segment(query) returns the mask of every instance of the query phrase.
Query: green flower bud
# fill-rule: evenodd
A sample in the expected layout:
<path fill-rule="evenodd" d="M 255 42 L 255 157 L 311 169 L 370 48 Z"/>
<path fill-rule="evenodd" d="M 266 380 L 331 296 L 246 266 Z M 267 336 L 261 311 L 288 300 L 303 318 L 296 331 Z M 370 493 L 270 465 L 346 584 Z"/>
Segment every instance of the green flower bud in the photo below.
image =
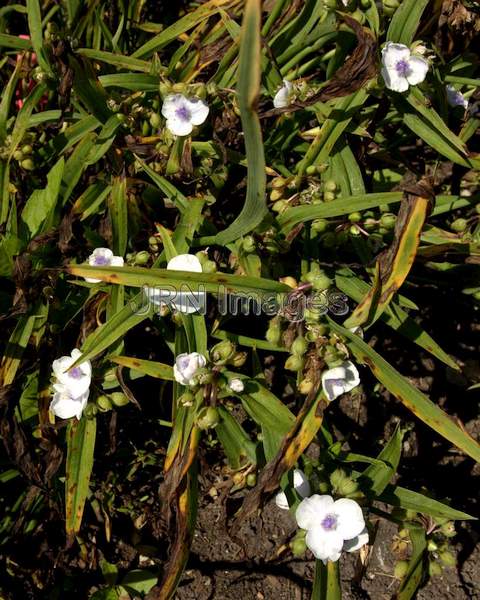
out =
<path fill-rule="evenodd" d="M 16 150 L 13 154 L 13 158 L 17 161 L 19 162 L 23 160 L 24 158 L 24 156 L 21 150 Z"/>
<path fill-rule="evenodd" d="M 215 345 L 210 351 L 210 356 L 213 363 L 222 365 L 227 363 L 227 361 L 233 357 L 235 352 L 235 345 L 231 341 L 227 340 L 223 340 Z"/>
<path fill-rule="evenodd" d="M 242 243 L 242 247 L 245 253 L 251 253 L 255 251 L 256 247 L 256 245 L 254 237 L 250 235 L 243 237 Z"/>
<path fill-rule="evenodd" d="M 199 428 L 203 430 L 214 428 L 219 422 L 219 414 L 216 408 L 212 407 L 205 407 L 199 412 L 196 423 Z"/>
<path fill-rule="evenodd" d="M 303 556 L 305 554 L 306 550 L 306 543 L 305 538 L 298 538 L 296 537 L 291 541 L 289 545 L 293 555 L 297 557 Z"/>
<path fill-rule="evenodd" d="M 313 289 L 317 291 L 322 291 L 328 289 L 332 284 L 333 283 L 331 279 L 324 274 L 318 274 L 320 275 L 315 275 L 315 276 L 311 282 L 312 284 Z"/>
<path fill-rule="evenodd" d="M 291 349 L 292 354 L 297 354 L 295 355 L 303 356 L 307 350 L 308 348 L 308 344 L 306 340 L 303 336 L 299 336 L 294 340 L 292 344 Z"/>
<path fill-rule="evenodd" d="M 152 128 L 157 129 L 160 127 L 161 123 L 161 118 L 159 114 L 154 112 L 150 115 L 149 121 Z"/>
<path fill-rule="evenodd" d="M 279 345 L 281 338 L 282 331 L 278 320 L 274 319 L 270 321 L 266 334 L 266 340 L 272 344 Z"/>
<path fill-rule="evenodd" d="M 325 191 L 334 192 L 337 190 L 337 185 L 335 181 L 331 179 L 328 180 L 324 182 L 324 189 Z"/>
<path fill-rule="evenodd" d="M 367 230 L 367 231 L 371 231 L 377 228 L 377 223 L 376 219 L 372 218 L 366 218 L 364 222 L 363 223 L 363 228 Z"/>
<path fill-rule="evenodd" d="M 117 407 L 121 407 L 127 405 L 130 401 L 126 395 L 122 392 L 114 392 L 110 394 L 110 399 L 113 405 Z"/>
<path fill-rule="evenodd" d="M 398 579 L 403 579 L 407 573 L 409 565 L 408 561 L 404 560 L 403 560 L 396 562 L 394 569 L 394 576 Z"/>
<path fill-rule="evenodd" d="M 339 366 L 343 363 L 344 359 L 339 353 L 336 348 L 332 347 L 333 346 L 328 346 L 324 353 L 324 359 L 327 364 L 329 368 L 333 368 Z"/>
<path fill-rule="evenodd" d="M 98 408 L 101 412 L 107 412 L 111 410 L 112 408 L 112 403 L 109 397 L 105 395 L 100 395 L 96 400 L 96 404 Z"/>
<path fill-rule="evenodd" d="M 353 223 L 357 223 L 357 222 L 361 221 L 362 217 L 361 213 L 357 211 L 350 214 L 348 216 L 349 221 Z"/>
<path fill-rule="evenodd" d="M 283 188 L 280 189 L 276 188 L 270 192 L 270 200 L 273 202 L 275 202 L 283 198 Z"/>
<path fill-rule="evenodd" d="M 146 251 L 141 251 L 136 254 L 134 259 L 134 263 L 138 265 L 143 265 L 147 264 L 150 258 L 150 254 Z"/>
<path fill-rule="evenodd" d="M 94 418 L 98 411 L 98 409 L 96 405 L 92 403 L 88 403 L 85 408 L 83 412 L 83 416 L 84 416 L 88 419 Z"/>
<path fill-rule="evenodd" d="M 211 260 L 206 260 L 202 265 L 202 272 L 207 273 L 213 273 L 217 272 L 217 266 L 215 262 Z"/>
<path fill-rule="evenodd" d="M 189 391 L 185 391 L 178 399 L 178 403 L 183 406 L 186 407 L 192 406 L 194 402 L 195 398 L 194 394 Z"/>
<path fill-rule="evenodd" d="M 257 481 L 257 474 L 255 473 L 249 473 L 246 478 L 246 482 L 247 486 L 252 487 L 253 487 L 256 485 Z"/>
<path fill-rule="evenodd" d="M 286 186 L 287 182 L 283 177 L 275 177 L 271 182 L 271 187 L 274 189 L 282 189 Z"/>
<path fill-rule="evenodd" d="M 322 233 L 327 230 L 328 226 L 329 225 L 327 220 L 325 219 L 317 219 L 313 221 L 312 220 L 311 227 L 312 231 Z"/>
<path fill-rule="evenodd" d="M 396 216 L 392 213 L 385 213 L 381 215 L 380 221 L 380 225 L 386 229 L 389 230 L 394 229 L 396 220 Z"/>
<path fill-rule="evenodd" d="M 371 0 L 360 0 L 360 5 L 363 9 L 367 9 L 370 8 L 371 4 Z"/>
<path fill-rule="evenodd" d="M 311 165 L 307 166 L 305 171 L 307 175 L 312 176 L 317 174 L 317 170 L 316 165 Z"/>
<path fill-rule="evenodd" d="M 33 163 L 32 159 L 23 159 L 20 164 L 23 169 L 31 171 L 32 170 L 35 168 L 34 161 Z"/>
<path fill-rule="evenodd" d="M 432 539 L 430 539 L 429 541 L 428 539 L 427 550 L 430 552 L 434 552 L 438 550 L 438 546 L 436 542 Z"/>
<path fill-rule="evenodd" d="M 450 521 L 449 521 L 441 526 L 441 531 L 445 537 L 450 538 L 455 536 L 456 535 L 455 526 L 454 522 Z"/>
<path fill-rule="evenodd" d="M 329 191 L 325 191 L 323 195 L 323 198 L 325 202 L 330 202 L 336 199 L 336 194 L 333 192 Z"/>
<path fill-rule="evenodd" d="M 236 367 L 240 367 L 244 365 L 247 359 L 247 353 L 245 352 L 236 352 L 232 358 L 228 361 L 230 365 Z"/>
<path fill-rule="evenodd" d="M 357 237 L 361 235 L 361 231 L 354 225 L 352 225 L 349 229 L 349 234 L 352 236 Z"/>
<path fill-rule="evenodd" d="M 466 219 L 460 218 L 455 220 L 451 223 L 450 227 L 452 231 L 460 233 L 464 232 L 467 228 L 468 227 L 468 223 Z"/>
<path fill-rule="evenodd" d="M 32 146 L 28 144 L 26 145 L 25 145 L 21 148 L 21 152 L 26 155 L 32 154 L 33 150 Z"/>
<path fill-rule="evenodd" d="M 291 355 L 286 361 L 284 367 L 287 371 L 288 370 L 296 372 L 299 371 L 303 368 L 304 363 L 303 358 L 297 355 Z"/>

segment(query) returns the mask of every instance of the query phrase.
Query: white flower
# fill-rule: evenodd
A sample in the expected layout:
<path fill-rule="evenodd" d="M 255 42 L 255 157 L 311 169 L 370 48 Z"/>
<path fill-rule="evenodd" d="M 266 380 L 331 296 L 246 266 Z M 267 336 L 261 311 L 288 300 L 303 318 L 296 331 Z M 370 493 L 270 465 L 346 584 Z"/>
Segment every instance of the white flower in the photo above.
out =
<path fill-rule="evenodd" d="M 147 296 L 153 304 L 160 306 L 167 304 L 172 306 L 173 309 L 185 314 L 191 314 L 205 310 L 206 292 L 178 292 L 173 288 L 169 289 L 155 288 L 146 288 L 146 292 Z M 168 270 L 195 272 L 202 273 L 202 266 L 197 256 L 190 254 L 182 254 L 176 256 L 169 261 L 167 265 Z"/>
<path fill-rule="evenodd" d="M 88 264 L 91 266 L 107 267 L 114 266 L 123 267 L 124 261 L 122 257 L 118 256 L 114 256 L 112 251 L 107 248 L 96 248 L 93 252 L 88 258 Z M 86 278 L 85 276 L 85 280 L 90 283 L 97 283 L 101 281 L 100 279 L 92 278 Z"/>
<path fill-rule="evenodd" d="M 446 87 L 447 102 L 451 107 L 462 106 L 466 110 L 469 104 L 468 100 L 464 98 L 463 94 L 455 89 L 453 85 L 449 84 Z"/>
<path fill-rule="evenodd" d="M 88 392 L 91 380 L 91 364 L 89 360 L 85 361 L 75 367 L 70 368 L 82 354 L 80 350 L 75 349 L 71 351 L 71 356 L 64 356 L 54 361 L 52 367 L 53 373 L 56 378 L 56 384 L 61 384 L 70 397 L 74 399 L 78 399 Z"/>
<path fill-rule="evenodd" d="M 305 541 L 307 546 L 312 552 L 316 558 L 326 563 L 327 560 L 336 561 L 340 558 L 342 550 L 353 551 L 353 548 L 358 549 L 360 541 L 365 542 L 369 540 L 364 537 L 369 534 L 365 531 L 365 522 L 361 508 L 354 500 L 344 498 L 334 501 L 330 495 L 316 495 L 303 499 L 296 511 L 296 518 L 298 526 L 303 529 L 307 530 Z"/>
<path fill-rule="evenodd" d="M 282 87 L 277 91 L 273 99 L 273 104 L 275 108 L 283 108 L 289 105 L 289 101 L 293 90 L 293 84 L 284 78 Z"/>
<path fill-rule="evenodd" d="M 382 65 L 381 73 L 387 88 L 394 91 L 401 92 L 408 90 L 409 86 L 418 84 L 424 81 L 429 67 L 428 63 L 423 57 L 412 55 L 410 50 L 406 45 L 388 42 L 382 50 Z"/>
<path fill-rule="evenodd" d="M 55 393 L 50 404 L 50 410 L 58 417 L 64 419 L 75 417 L 80 420 L 83 411 L 87 403 L 89 394 L 89 390 L 88 390 L 78 397 L 73 397 L 66 386 L 59 384 L 54 384 Z"/>
<path fill-rule="evenodd" d="M 176 358 L 175 364 L 173 368 L 174 377 L 177 382 L 183 385 L 190 385 L 193 383 L 193 379 L 198 370 L 202 368 L 206 365 L 206 358 L 198 352 L 193 352 L 189 354 L 185 353 L 179 354 Z"/>
<path fill-rule="evenodd" d="M 303 471 L 295 468 L 293 476 L 293 487 L 300 497 L 305 498 L 311 495 L 311 488 L 308 480 L 303 472 Z M 275 502 L 277 507 L 285 510 L 289 510 L 289 505 L 286 494 L 282 491 L 277 494 L 275 498 Z"/>
<path fill-rule="evenodd" d="M 230 390 L 236 393 L 240 393 L 244 391 L 244 385 L 243 381 L 239 378 L 234 378 L 229 381 L 228 386 Z"/>
<path fill-rule="evenodd" d="M 366 526 L 359 535 L 349 540 L 345 540 L 343 550 L 349 552 L 353 552 L 358 550 L 362 547 L 367 544 L 369 540 L 369 535 Z"/>
<path fill-rule="evenodd" d="M 207 118 L 209 111 L 208 105 L 199 98 L 196 97 L 188 98 L 181 94 L 171 94 L 165 97 L 162 107 L 162 114 L 166 119 L 166 126 L 173 135 L 180 136 L 187 136 L 192 132 L 193 126 L 202 124 Z"/>
<path fill-rule="evenodd" d="M 350 391 L 361 383 L 358 371 L 355 365 L 350 361 L 346 361 L 341 366 L 329 369 L 322 374 L 322 386 L 325 394 L 330 402 L 339 396 Z"/>

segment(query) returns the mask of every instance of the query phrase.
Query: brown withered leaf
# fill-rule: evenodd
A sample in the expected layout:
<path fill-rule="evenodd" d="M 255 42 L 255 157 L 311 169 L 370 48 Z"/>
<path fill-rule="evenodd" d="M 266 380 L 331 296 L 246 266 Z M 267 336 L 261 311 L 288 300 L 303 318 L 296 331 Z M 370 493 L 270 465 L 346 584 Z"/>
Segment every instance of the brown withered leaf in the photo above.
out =
<path fill-rule="evenodd" d="M 261 118 L 273 116 L 302 109 L 317 103 L 347 96 L 360 89 L 371 79 L 375 77 L 378 71 L 377 58 L 377 43 L 370 30 L 364 27 L 357 21 L 347 15 L 343 15 L 344 22 L 355 32 L 358 43 L 354 50 L 343 66 L 338 69 L 334 75 L 319 92 L 303 102 L 297 102 L 287 107 L 271 110 L 261 114 Z"/>

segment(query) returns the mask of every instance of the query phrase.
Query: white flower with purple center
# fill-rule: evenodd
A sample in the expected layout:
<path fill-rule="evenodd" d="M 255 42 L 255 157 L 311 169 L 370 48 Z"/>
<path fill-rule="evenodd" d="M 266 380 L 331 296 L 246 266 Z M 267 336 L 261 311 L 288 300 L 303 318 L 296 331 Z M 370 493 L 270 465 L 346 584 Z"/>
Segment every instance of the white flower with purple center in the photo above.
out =
<path fill-rule="evenodd" d="M 73 397 L 71 393 L 66 386 L 59 384 L 54 384 L 53 386 L 55 391 L 50 405 L 50 409 L 55 416 L 64 419 L 75 417 L 79 420 L 87 403 L 89 394 L 89 390 L 88 390 L 78 397 Z"/>
<path fill-rule="evenodd" d="M 110 266 L 119 267 L 123 267 L 124 263 L 124 259 L 119 256 L 115 256 L 111 250 L 107 248 L 96 248 L 88 258 L 88 263 L 90 266 L 105 267 L 112 267 Z M 90 283 L 97 283 L 102 280 L 94 278 L 89 278 L 85 277 L 85 280 Z"/>
<path fill-rule="evenodd" d="M 329 369 L 322 374 L 322 388 L 327 398 L 330 402 L 339 396 L 352 390 L 360 384 L 360 379 L 358 371 L 355 365 L 350 361 L 345 361 L 341 366 Z"/>
<path fill-rule="evenodd" d="M 311 495 L 311 491 L 310 483 L 307 478 L 303 472 L 299 469 L 295 469 L 293 475 L 293 485 L 294 489 L 301 498 L 305 498 Z M 282 491 L 277 494 L 275 498 L 275 502 L 277 507 L 285 510 L 289 510 L 289 505 L 288 500 L 286 494 Z"/>
<path fill-rule="evenodd" d="M 429 65 L 427 61 L 420 56 L 412 55 L 411 51 L 406 45 L 388 42 L 382 50 L 382 65 L 381 73 L 387 88 L 397 92 L 403 92 L 407 91 L 410 85 L 416 85 L 424 81 L 428 71 Z"/>
<path fill-rule="evenodd" d="M 339 560 L 342 550 L 351 552 L 357 550 L 368 542 L 368 536 L 362 511 L 358 503 L 348 498 L 342 498 L 335 501 L 328 495 L 315 495 L 304 499 L 299 505 L 295 514 L 298 526 L 307 531 L 305 540 L 307 546 L 317 559 L 321 560 L 325 563 L 329 560 L 333 562 Z"/>
<path fill-rule="evenodd" d="M 71 356 L 64 356 L 54 361 L 52 366 L 53 374 L 56 379 L 55 384 L 59 384 L 65 389 L 58 389 L 54 387 L 57 391 L 65 391 L 71 398 L 76 399 L 81 398 L 86 392 L 88 398 L 88 391 L 90 386 L 92 373 L 91 364 L 89 360 L 83 362 L 73 367 L 72 366 L 82 354 L 81 350 L 75 349 L 71 351 Z"/>
<path fill-rule="evenodd" d="M 181 94 L 170 94 L 165 97 L 161 111 L 166 120 L 166 128 L 173 134 L 177 136 L 187 136 L 192 132 L 193 126 L 201 125 L 206 119 L 209 113 L 209 106 L 199 98 L 195 97 L 188 98 Z"/>
<path fill-rule="evenodd" d="M 468 100 L 464 98 L 463 94 L 459 91 L 455 89 L 453 85 L 449 84 L 446 87 L 446 92 L 447 100 L 448 104 L 452 107 L 461 106 L 466 110 L 467 110 L 469 104 Z"/>
<path fill-rule="evenodd" d="M 171 289 L 163 288 L 145 288 L 145 292 L 149 300 L 154 304 L 161 307 L 167 305 L 171 306 L 176 311 L 186 314 L 191 314 L 204 311 L 206 303 L 206 292 L 200 291 L 196 292 L 190 291 L 178 291 L 172 287 Z M 202 273 L 202 266 L 197 256 L 190 254 L 182 254 L 176 256 L 169 261 L 167 265 L 168 270 Z M 188 276 L 182 287 L 188 287 Z"/>
<path fill-rule="evenodd" d="M 174 376 L 175 380 L 182 385 L 186 386 L 194 384 L 194 378 L 198 370 L 206 366 L 206 358 L 201 354 L 197 352 L 193 352 L 191 353 L 184 353 L 180 354 L 176 357 L 175 364 L 173 368 Z"/>
<path fill-rule="evenodd" d="M 287 107 L 290 103 L 290 99 L 292 94 L 293 88 L 293 84 L 284 78 L 282 86 L 276 93 L 273 99 L 274 108 L 282 108 Z"/>

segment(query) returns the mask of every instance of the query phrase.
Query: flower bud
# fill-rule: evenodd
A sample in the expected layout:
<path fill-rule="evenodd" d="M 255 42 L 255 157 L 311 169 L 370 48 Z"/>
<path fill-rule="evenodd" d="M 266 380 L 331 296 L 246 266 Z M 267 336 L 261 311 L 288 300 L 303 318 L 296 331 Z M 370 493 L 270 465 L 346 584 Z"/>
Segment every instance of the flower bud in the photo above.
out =
<path fill-rule="evenodd" d="M 445 537 L 450 538 L 455 536 L 456 535 L 455 526 L 454 522 L 450 521 L 448 521 L 441 526 L 441 531 Z"/>
<path fill-rule="evenodd" d="M 83 411 L 83 416 L 89 419 L 94 418 L 98 411 L 97 405 L 90 403 L 89 404 L 88 403 Z"/>
<path fill-rule="evenodd" d="M 297 355 L 291 355 L 286 361 L 284 367 L 285 369 L 296 372 L 301 370 L 303 367 L 304 363 L 303 358 Z"/>
<path fill-rule="evenodd" d="M 467 220 L 462 218 L 460 218 L 455 220 L 451 223 L 450 227 L 452 231 L 460 233 L 464 232 L 467 228 L 468 224 Z M 23 167 L 23 162 L 22 165 Z"/>
<path fill-rule="evenodd" d="M 330 202 L 336 199 L 336 194 L 333 192 L 329 191 L 325 191 L 323 195 L 323 198 L 325 202 Z"/>
<path fill-rule="evenodd" d="M 34 162 L 32 161 L 33 160 L 29 158 L 27 159 L 22 160 L 20 164 L 23 169 L 30 171 L 34 169 L 35 167 Z"/>
<path fill-rule="evenodd" d="M 134 258 L 134 263 L 138 265 L 144 265 L 148 263 L 150 259 L 150 254 L 146 251 L 141 251 L 136 254 Z"/>
<path fill-rule="evenodd" d="M 270 186 L 274 189 L 283 189 L 286 185 L 286 180 L 282 177 L 275 177 L 272 181 Z"/>
<path fill-rule="evenodd" d="M 232 358 L 228 361 L 230 365 L 238 368 L 244 365 L 247 359 L 247 353 L 245 352 L 236 352 Z"/>
<path fill-rule="evenodd" d="M 202 272 L 205 273 L 213 273 L 217 272 L 217 266 L 215 262 L 211 260 L 206 260 L 202 265 Z"/>
<path fill-rule="evenodd" d="M 150 115 L 149 121 L 152 128 L 157 129 L 160 127 L 161 123 L 161 118 L 159 114 L 154 112 Z"/>
<path fill-rule="evenodd" d="M 246 482 L 247 486 L 252 487 L 253 487 L 256 485 L 257 481 L 257 474 L 255 473 L 249 473 L 246 478 Z"/>
<path fill-rule="evenodd" d="M 233 378 L 228 382 L 228 386 L 233 392 L 238 393 L 240 393 L 244 391 L 244 385 L 243 381 L 239 378 Z"/>
<path fill-rule="evenodd" d="M 188 407 L 192 406 L 194 402 L 195 397 L 193 393 L 189 391 L 185 391 L 178 399 L 178 402 L 181 406 Z"/>
<path fill-rule="evenodd" d="M 98 408 L 101 412 L 107 412 L 112 409 L 112 403 L 109 397 L 105 395 L 100 395 L 96 400 L 96 404 Z"/>
<path fill-rule="evenodd" d="M 325 191 L 334 192 L 337 190 L 337 185 L 335 181 L 331 179 L 327 180 L 326 180 L 324 184 L 324 189 Z"/>
<path fill-rule="evenodd" d="M 350 213 L 348 216 L 349 221 L 353 223 L 357 223 L 357 222 L 361 221 L 362 217 L 361 213 L 357 211 L 357 212 Z"/>
<path fill-rule="evenodd" d="M 352 236 L 357 237 L 361 235 L 361 232 L 359 228 L 354 225 L 352 225 L 349 229 L 349 234 Z"/>
<path fill-rule="evenodd" d="M 323 219 L 315 219 L 311 224 L 311 230 L 319 233 L 322 233 L 326 231 L 328 227 L 328 222 L 327 220 L 322 218 Z"/>
<path fill-rule="evenodd" d="M 298 388 L 299 393 L 304 394 L 302 395 L 307 395 L 312 391 L 313 387 L 313 382 L 310 378 L 306 377 L 299 383 Z"/>
<path fill-rule="evenodd" d="M 203 430 L 214 428 L 219 422 L 219 415 L 217 409 L 213 407 L 204 407 L 199 413 L 196 423 L 199 428 Z"/>
<path fill-rule="evenodd" d="M 215 345 L 210 351 L 210 355 L 213 362 L 217 364 L 226 364 L 228 360 L 232 358 L 235 352 L 235 345 L 229 340 L 223 340 Z"/>
<path fill-rule="evenodd" d="M 255 251 L 256 247 L 255 239 L 250 235 L 243 237 L 242 243 L 242 247 L 245 253 L 251 253 Z"/>
<path fill-rule="evenodd" d="M 305 171 L 307 175 L 312 176 L 317 174 L 317 170 L 316 165 L 311 165 L 307 166 Z"/>
<path fill-rule="evenodd" d="M 266 340 L 272 344 L 277 345 L 281 342 L 281 328 L 278 319 L 272 319 L 269 324 L 266 334 Z"/>
<path fill-rule="evenodd" d="M 294 556 L 299 557 L 304 555 L 306 551 L 306 542 L 304 536 L 303 538 L 295 537 L 290 543 L 290 548 Z"/>
<path fill-rule="evenodd" d="M 305 338 L 306 337 L 300 336 L 294 340 L 292 344 L 291 349 L 292 354 L 302 356 L 305 354 L 308 348 L 308 343 Z"/>
<path fill-rule="evenodd" d="M 366 218 L 364 222 L 363 221 L 363 226 L 367 231 L 371 231 L 377 228 L 377 223 L 376 219 L 372 218 Z"/>
<path fill-rule="evenodd" d="M 389 230 L 393 229 L 395 227 L 396 217 L 393 213 L 383 213 L 380 219 L 380 225 L 386 229 Z"/>
<path fill-rule="evenodd" d="M 117 407 L 121 407 L 127 405 L 130 401 L 126 395 L 122 392 L 117 392 L 110 393 L 110 399 L 113 405 Z"/>
<path fill-rule="evenodd" d="M 21 148 L 21 152 L 25 155 L 27 155 L 32 154 L 33 150 L 32 146 L 28 144 L 26 144 Z"/>
<path fill-rule="evenodd" d="M 270 193 L 270 200 L 273 202 L 275 202 L 283 198 L 283 189 L 281 189 L 275 188 L 277 189 L 273 189 Z"/>

